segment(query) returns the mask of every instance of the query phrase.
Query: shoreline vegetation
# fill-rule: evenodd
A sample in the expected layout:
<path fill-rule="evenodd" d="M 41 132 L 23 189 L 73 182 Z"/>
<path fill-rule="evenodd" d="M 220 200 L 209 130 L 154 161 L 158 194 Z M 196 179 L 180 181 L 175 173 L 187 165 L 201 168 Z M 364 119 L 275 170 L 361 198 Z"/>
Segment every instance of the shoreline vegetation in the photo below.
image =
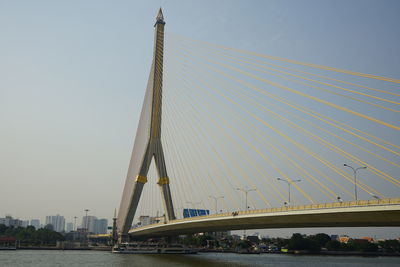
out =
<path fill-rule="evenodd" d="M 308 236 L 297 233 L 293 234 L 291 238 L 260 238 L 257 236 L 249 236 L 245 239 L 238 239 L 238 236 L 226 235 L 223 237 L 219 237 L 214 233 L 207 233 L 203 234 L 198 234 L 182 236 L 178 238 L 178 242 L 188 247 L 196 249 L 203 253 L 230 253 L 251 254 L 270 253 L 300 255 L 359 256 L 400 256 L 400 241 L 397 239 L 375 241 L 363 239 L 353 239 L 349 238 L 344 242 L 340 242 L 328 235 L 323 233 Z M 109 241 L 103 243 L 87 239 L 83 240 L 69 240 L 68 233 L 60 233 L 53 231 L 52 226 L 48 225 L 43 228 L 36 229 L 32 226 L 24 227 L 9 227 L 0 224 L 0 239 L 14 238 L 16 241 L 17 249 L 30 250 L 83 250 L 110 251 L 112 247 Z M 149 239 L 143 243 L 163 242 L 163 239 Z M 65 245 L 69 242 L 79 243 L 79 246 L 75 246 Z"/>
<path fill-rule="evenodd" d="M 198 253 L 226 253 L 249 254 L 285 254 L 297 256 L 307 255 L 310 256 L 350 256 L 373 257 L 379 257 L 383 256 L 388 257 L 399 257 L 400 253 L 392 252 L 373 252 L 351 251 L 321 251 L 317 252 L 303 251 L 291 251 L 283 252 L 279 251 L 271 252 L 249 253 L 240 253 L 236 251 L 232 250 L 226 250 L 204 249 L 200 249 Z M 62 250 L 81 251 L 105 251 L 110 252 L 112 248 L 111 246 L 99 249 L 95 247 L 66 248 L 61 248 L 54 246 L 22 246 L 17 248 L 20 250 L 53 250 L 58 251 Z"/>

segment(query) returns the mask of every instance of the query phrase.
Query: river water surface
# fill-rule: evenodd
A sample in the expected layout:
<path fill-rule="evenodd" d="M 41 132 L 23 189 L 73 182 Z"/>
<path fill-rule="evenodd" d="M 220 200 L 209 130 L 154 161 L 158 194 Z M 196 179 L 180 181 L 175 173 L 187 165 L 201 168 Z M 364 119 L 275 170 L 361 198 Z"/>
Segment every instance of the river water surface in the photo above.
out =
<path fill-rule="evenodd" d="M 196 255 L 127 255 L 112 254 L 111 252 L 87 251 L 60 251 L 38 250 L 18 250 L 16 251 L 0 251 L 0 266 L 10 266 L 14 267 L 27 266 L 37 267 L 70 266 L 111 266 L 115 267 L 124 266 L 149 266 L 153 267 L 170 266 L 203 266 L 207 267 L 220 266 L 279 266 L 308 267 L 334 267 L 354 266 L 383 267 L 400 266 L 400 257 L 363 257 L 341 256 L 307 256 L 276 254 L 245 255 L 241 254 L 225 253 L 200 253 Z"/>

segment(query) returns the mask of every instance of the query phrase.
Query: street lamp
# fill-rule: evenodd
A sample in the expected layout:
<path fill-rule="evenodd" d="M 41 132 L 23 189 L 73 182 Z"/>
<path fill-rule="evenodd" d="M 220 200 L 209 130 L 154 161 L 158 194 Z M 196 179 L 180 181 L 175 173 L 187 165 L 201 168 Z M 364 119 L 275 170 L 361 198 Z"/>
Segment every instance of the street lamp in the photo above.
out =
<path fill-rule="evenodd" d="M 345 164 L 342 164 L 346 167 L 348 167 L 352 169 L 353 170 L 354 178 L 354 186 L 355 198 L 356 202 L 358 200 L 357 193 L 357 171 L 361 169 L 365 169 L 368 167 L 364 166 L 356 168 L 353 167 L 349 165 Z"/>
<path fill-rule="evenodd" d="M 258 189 L 254 188 L 250 189 L 244 188 L 237 188 L 237 190 L 242 191 L 244 194 L 245 192 L 245 206 L 246 204 L 245 211 L 249 210 L 248 209 L 248 203 L 247 205 L 248 201 L 247 203 L 248 196 L 248 193 L 252 191 L 256 191 Z"/>
<path fill-rule="evenodd" d="M 77 216 L 74 216 L 74 226 L 75 230 L 74 228 L 75 232 L 77 230 L 76 223 Z"/>
<path fill-rule="evenodd" d="M 86 209 L 84 210 L 86 215 L 85 216 L 85 226 L 87 233 L 88 231 L 88 213 L 89 209 Z"/>
<path fill-rule="evenodd" d="M 301 182 L 301 180 L 300 179 L 296 180 L 288 180 L 280 178 L 277 178 L 277 180 L 287 183 L 288 187 L 288 203 L 286 204 L 290 205 L 291 199 L 291 193 L 290 195 L 291 190 L 289 189 L 291 189 L 291 185 L 292 183 Z"/>
<path fill-rule="evenodd" d="M 250 189 L 244 188 L 237 188 L 237 190 L 242 191 L 244 194 L 245 192 L 245 205 L 246 205 L 245 210 L 247 213 L 248 207 L 248 193 L 254 191 L 258 190 L 255 188 Z M 244 230 L 243 233 L 243 237 L 246 238 L 246 230 Z"/>
<path fill-rule="evenodd" d="M 223 196 L 216 197 L 214 196 L 210 196 L 208 197 L 214 199 L 215 203 L 215 214 L 219 213 L 218 212 L 217 206 L 218 200 L 218 199 L 222 199 L 225 197 Z"/>

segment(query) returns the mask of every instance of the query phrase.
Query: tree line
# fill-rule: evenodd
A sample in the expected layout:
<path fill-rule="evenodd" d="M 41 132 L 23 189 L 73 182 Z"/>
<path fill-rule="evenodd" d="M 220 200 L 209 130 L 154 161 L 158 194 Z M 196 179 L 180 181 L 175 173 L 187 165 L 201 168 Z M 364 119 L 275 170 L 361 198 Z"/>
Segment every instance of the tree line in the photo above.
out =
<path fill-rule="evenodd" d="M 269 246 L 274 246 L 278 252 L 282 249 L 286 249 L 290 251 L 301 250 L 303 251 L 318 252 L 322 250 L 335 251 L 349 251 L 372 252 L 377 252 L 377 251 L 393 253 L 400 253 L 400 241 L 394 239 L 375 242 L 368 242 L 367 240 L 351 239 L 346 243 L 340 242 L 332 239 L 329 235 L 322 233 L 311 235 L 303 235 L 299 233 L 295 233 L 289 238 L 263 238 L 255 242 L 248 240 L 240 240 L 234 239 L 231 235 L 222 239 L 216 239 L 212 234 L 200 235 L 189 235 L 180 240 L 185 245 L 201 247 L 209 247 L 236 250 L 247 249 L 253 246 L 263 244 Z"/>
<path fill-rule="evenodd" d="M 35 226 L 21 227 L 14 227 L 12 226 L 8 227 L 3 224 L 0 224 L 0 237 L 13 237 L 17 239 L 20 245 L 34 245 L 41 246 L 39 245 L 51 246 L 55 246 L 57 241 L 61 241 L 65 240 L 64 236 L 60 233 L 53 231 L 53 227 L 50 225 L 48 225 L 43 228 L 35 229 Z"/>

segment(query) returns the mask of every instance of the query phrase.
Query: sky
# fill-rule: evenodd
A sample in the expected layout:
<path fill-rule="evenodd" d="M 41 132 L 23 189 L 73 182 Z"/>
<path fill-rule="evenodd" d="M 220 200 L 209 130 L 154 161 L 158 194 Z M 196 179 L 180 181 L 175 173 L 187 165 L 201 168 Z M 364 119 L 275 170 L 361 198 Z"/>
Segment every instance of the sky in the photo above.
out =
<path fill-rule="evenodd" d="M 9 214 L 22 219 L 43 218 L 47 215 L 62 214 L 69 221 L 84 215 L 84 209 L 90 209 L 90 214 L 110 219 L 119 204 L 127 170 L 152 57 L 154 20 L 159 7 L 163 8 L 166 25 L 166 31 L 191 38 L 297 60 L 396 78 L 400 78 L 400 55 L 398 47 L 400 37 L 399 18 L 400 3 L 396 1 L 327 1 L 127 1 L 14 1 L 0 0 L 0 211 L 0 217 Z M 397 228 L 382 230 L 383 236 L 393 232 L 400 233 Z"/>

